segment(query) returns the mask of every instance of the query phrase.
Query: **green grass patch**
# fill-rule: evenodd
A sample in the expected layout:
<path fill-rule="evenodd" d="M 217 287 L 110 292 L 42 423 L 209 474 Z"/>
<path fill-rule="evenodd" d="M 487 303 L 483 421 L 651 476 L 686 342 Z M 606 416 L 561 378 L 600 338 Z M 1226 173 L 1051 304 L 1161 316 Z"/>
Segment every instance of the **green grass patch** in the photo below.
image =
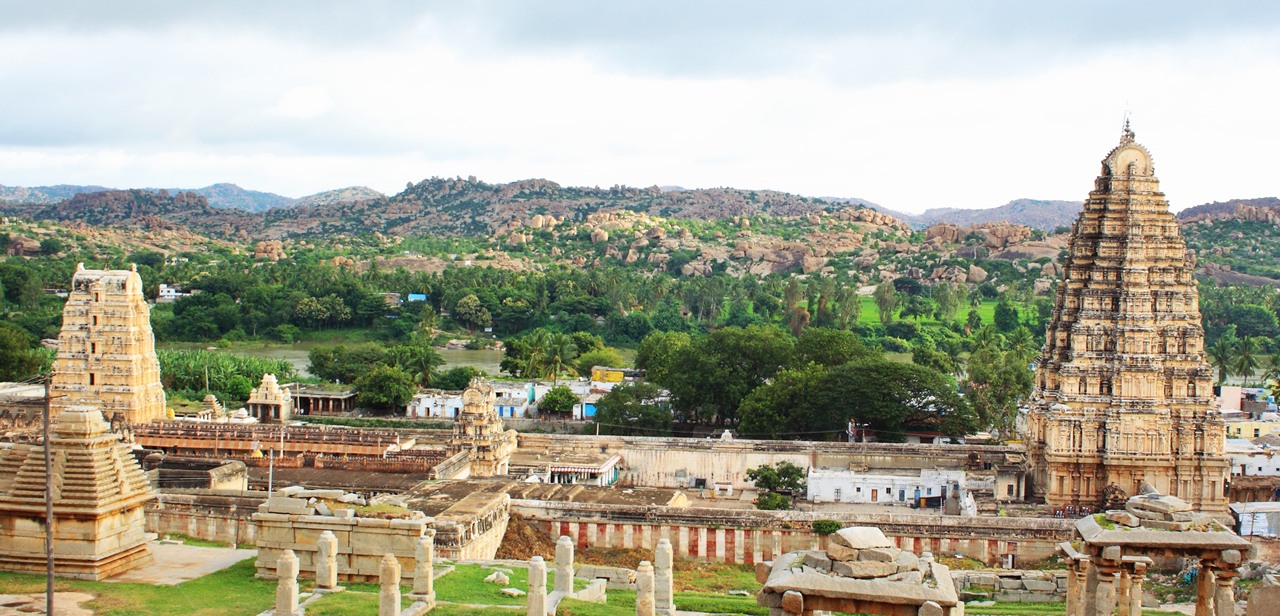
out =
<path fill-rule="evenodd" d="M 309 616 L 365 616 L 378 613 L 379 597 L 377 593 L 347 591 L 343 592 L 330 594 L 307 605 L 305 613 Z M 402 588 L 402 608 L 406 608 L 412 604 L 411 600 L 404 596 L 404 588 Z"/>
<path fill-rule="evenodd" d="M 435 589 L 438 600 L 454 603 L 463 603 L 483 605 L 501 605 L 520 606 L 526 603 L 525 597 L 511 597 L 501 594 L 502 586 L 484 581 L 484 578 L 492 574 L 495 569 L 474 565 L 457 565 L 454 571 L 436 580 Z M 512 573 L 507 574 L 511 582 L 506 586 L 527 590 L 528 584 L 527 569 L 519 567 L 510 567 Z M 554 571 L 548 570 L 548 593 L 554 588 Z"/>
<path fill-rule="evenodd" d="M 676 564 L 674 583 L 677 592 L 691 591 L 698 592 L 721 593 L 731 590 L 744 590 L 754 593 L 763 586 L 755 580 L 754 566 L 742 565 L 707 563 L 697 563 L 680 559 Z"/>
<path fill-rule="evenodd" d="M 271 607 L 274 599 L 275 585 L 273 581 L 255 579 L 254 558 L 249 558 L 221 571 L 174 586 L 127 583 L 113 583 L 58 579 L 55 583 L 56 592 L 81 592 L 94 595 L 95 599 L 84 605 L 100 616 L 146 616 L 157 614 L 181 616 L 254 616 Z M 44 576 L 0 572 L 0 594 L 18 594 L 41 593 L 45 590 Z"/>
<path fill-rule="evenodd" d="M 182 541 L 186 546 L 227 548 L 230 544 L 223 542 L 206 540 L 181 534 L 171 533 L 166 535 L 167 539 Z"/>
<path fill-rule="evenodd" d="M 966 614 L 971 614 L 977 616 L 1059 616 L 1067 614 L 1065 603 L 997 603 L 992 606 L 982 606 L 966 605 Z M 1177 612 L 1148 609 L 1143 608 L 1143 616 L 1182 616 Z"/>

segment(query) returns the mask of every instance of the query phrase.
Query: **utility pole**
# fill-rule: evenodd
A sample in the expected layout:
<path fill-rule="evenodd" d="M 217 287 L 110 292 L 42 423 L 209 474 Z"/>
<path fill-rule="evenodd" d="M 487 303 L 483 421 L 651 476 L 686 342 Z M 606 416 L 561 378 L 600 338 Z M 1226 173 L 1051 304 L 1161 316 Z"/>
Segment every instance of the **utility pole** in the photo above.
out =
<path fill-rule="evenodd" d="M 52 459 L 50 434 L 51 406 L 52 397 L 51 388 L 52 374 L 45 378 L 45 390 L 43 414 L 43 449 L 46 478 L 45 496 L 46 504 L 46 539 L 45 543 L 47 564 L 46 571 L 46 614 L 54 615 L 54 528 Z"/>

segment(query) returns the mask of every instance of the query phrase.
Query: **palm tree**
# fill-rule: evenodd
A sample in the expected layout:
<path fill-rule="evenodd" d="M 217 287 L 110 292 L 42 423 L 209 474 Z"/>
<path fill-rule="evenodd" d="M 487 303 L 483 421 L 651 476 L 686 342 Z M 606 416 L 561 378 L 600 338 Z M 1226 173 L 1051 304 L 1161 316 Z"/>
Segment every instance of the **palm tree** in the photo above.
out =
<path fill-rule="evenodd" d="M 434 348 L 424 345 L 412 347 L 405 360 L 403 368 L 414 375 L 415 380 L 421 387 L 430 387 L 435 371 L 444 364 L 444 359 Z"/>
<path fill-rule="evenodd" d="M 1025 327 L 1020 327 L 1008 336 L 1007 340 L 1010 351 L 1020 364 L 1029 364 L 1035 357 L 1037 352 L 1035 336 Z"/>
<path fill-rule="evenodd" d="M 550 374 L 553 383 L 557 383 L 559 374 L 563 372 L 575 377 L 577 374 L 570 361 L 578 355 L 578 350 L 570 334 L 556 333 L 549 336 L 541 357 L 540 367 L 543 368 L 543 374 Z"/>
<path fill-rule="evenodd" d="M 1259 366 L 1259 354 L 1261 351 L 1261 346 L 1257 337 L 1245 337 L 1237 342 L 1235 350 L 1235 370 L 1244 377 L 1244 385 L 1247 386 L 1250 378 Z"/>
<path fill-rule="evenodd" d="M 1280 354 L 1273 354 L 1270 359 L 1262 378 L 1264 384 L 1271 388 L 1274 392 L 1280 388 Z"/>
<path fill-rule="evenodd" d="M 1233 368 L 1234 360 L 1234 351 L 1233 346 L 1230 341 L 1225 338 L 1219 338 L 1215 343 L 1208 348 L 1207 352 L 1210 362 L 1218 371 L 1218 383 L 1221 384 L 1230 376 L 1230 372 Z"/>

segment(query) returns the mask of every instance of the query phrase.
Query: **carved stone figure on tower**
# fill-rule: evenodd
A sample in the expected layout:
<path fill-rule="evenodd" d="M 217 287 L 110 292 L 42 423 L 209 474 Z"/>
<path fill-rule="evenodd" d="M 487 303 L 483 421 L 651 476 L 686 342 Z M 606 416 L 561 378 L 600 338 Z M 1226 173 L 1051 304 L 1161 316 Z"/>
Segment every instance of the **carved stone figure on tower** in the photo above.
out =
<path fill-rule="evenodd" d="M 1127 122 L 1120 143 L 1102 161 L 1102 172 L 1072 229 L 1064 270 L 1038 366 L 1026 424 L 1026 438 L 1035 492 L 1052 505 L 1101 505 L 1109 486 L 1127 495 L 1151 488 L 1186 500 L 1204 512 L 1226 514 L 1225 485 L 1230 467 L 1225 454 L 1225 429 L 1212 400 L 1213 371 L 1206 362 L 1193 259 L 1158 184 L 1149 150 L 1136 142 Z"/>

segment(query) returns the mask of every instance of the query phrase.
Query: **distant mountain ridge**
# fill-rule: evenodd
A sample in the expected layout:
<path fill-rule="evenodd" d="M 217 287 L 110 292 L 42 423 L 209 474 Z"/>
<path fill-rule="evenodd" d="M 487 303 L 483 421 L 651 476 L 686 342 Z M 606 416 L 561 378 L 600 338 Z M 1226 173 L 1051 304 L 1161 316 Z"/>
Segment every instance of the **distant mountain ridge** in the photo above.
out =
<path fill-rule="evenodd" d="M 246 189 L 232 183 L 219 183 L 200 188 L 153 188 L 131 189 L 157 193 L 162 190 L 173 194 L 192 193 L 206 198 L 209 206 L 220 209 L 237 209 L 247 212 L 260 213 L 279 208 L 360 201 L 386 197 L 382 193 L 363 186 L 356 186 L 326 191 L 296 199 L 269 192 Z M 25 187 L 0 185 L 0 204 L 48 205 L 60 202 L 82 194 L 110 192 L 122 189 L 91 185 L 64 185 Z"/>
<path fill-rule="evenodd" d="M 951 223 L 964 226 L 987 223 L 1007 222 L 1048 231 L 1072 224 L 1082 208 L 1083 203 L 1078 201 L 1042 200 L 1022 198 L 997 207 L 977 209 L 951 208 L 931 208 L 920 214 L 911 214 L 895 210 L 863 200 L 855 200 L 867 206 L 905 221 L 917 228 L 924 228 L 939 223 Z"/>

